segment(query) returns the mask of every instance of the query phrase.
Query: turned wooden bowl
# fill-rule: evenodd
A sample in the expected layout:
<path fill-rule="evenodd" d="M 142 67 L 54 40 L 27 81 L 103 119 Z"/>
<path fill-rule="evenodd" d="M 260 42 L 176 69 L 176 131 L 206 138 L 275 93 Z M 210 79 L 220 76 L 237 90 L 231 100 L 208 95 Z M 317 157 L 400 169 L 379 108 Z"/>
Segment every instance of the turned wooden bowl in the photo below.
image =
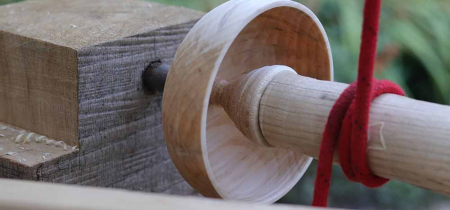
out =
<path fill-rule="evenodd" d="M 166 82 L 163 99 L 163 120 L 164 132 L 168 150 L 178 170 L 188 183 L 204 196 L 253 202 L 273 203 L 287 193 L 300 179 L 313 159 L 305 155 L 288 150 L 263 147 L 245 138 L 220 106 L 210 105 L 209 101 L 213 85 L 216 81 L 225 80 L 230 82 L 251 71 L 265 66 L 276 65 L 285 65 L 295 70 L 298 74 L 323 80 L 332 80 L 333 74 L 331 51 L 325 31 L 316 16 L 305 6 L 289 0 L 234 0 L 223 4 L 204 16 L 192 29 L 182 43 L 173 62 Z"/>

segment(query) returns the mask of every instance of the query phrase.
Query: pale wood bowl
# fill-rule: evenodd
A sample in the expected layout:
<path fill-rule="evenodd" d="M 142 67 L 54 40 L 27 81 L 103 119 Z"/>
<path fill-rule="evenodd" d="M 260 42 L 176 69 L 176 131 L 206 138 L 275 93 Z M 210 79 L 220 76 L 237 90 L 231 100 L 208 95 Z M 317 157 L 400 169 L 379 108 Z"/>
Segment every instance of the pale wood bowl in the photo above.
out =
<path fill-rule="evenodd" d="M 308 156 L 285 149 L 276 149 L 259 146 L 245 138 L 238 130 L 221 107 L 209 104 L 212 87 L 215 81 L 226 80 L 230 82 L 248 72 L 265 66 L 276 65 L 286 65 L 296 70 L 298 74 L 323 80 L 332 80 L 333 74 L 331 51 L 326 34 L 320 22 L 312 12 L 301 4 L 288 0 L 234 0 L 221 5 L 203 17 L 188 34 L 177 52 L 166 82 L 163 100 L 163 122 L 165 137 L 168 149 L 174 163 L 181 174 L 190 184 L 204 196 L 253 202 L 270 203 L 275 202 L 290 190 L 304 174 L 312 159 Z"/>

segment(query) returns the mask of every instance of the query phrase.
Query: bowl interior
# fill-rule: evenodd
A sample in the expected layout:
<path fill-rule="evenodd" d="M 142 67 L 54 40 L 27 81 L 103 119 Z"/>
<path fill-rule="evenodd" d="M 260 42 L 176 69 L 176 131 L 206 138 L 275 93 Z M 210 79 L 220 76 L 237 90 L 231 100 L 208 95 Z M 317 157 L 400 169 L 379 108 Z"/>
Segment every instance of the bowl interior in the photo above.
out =
<path fill-rule="evenodd" d="M 222 108 L 214 106 L 209 106 L 207 115 L 206 144 L 210 168 L 213 174 L 212 183 L 219 194 L 226 199 L 268 203 L 275 202 L 290 190 L 299 180 L 311 162 L 311 158 L 288 150 L 263 147 L 255 144 L 245 138 L 237 129 Z M 216 79 L 231 81 L 248 72 L 269 65 L 285 65 L 292 68 L 302 75 L 324 80 L 330 80 L 332 76 L 328 45 L 325 35 L 310 14 L 297 8 L 289 7 L 278 7 L 264 12 L 250 22 L 240 33 L 233 42 L 221 63 Z"/>

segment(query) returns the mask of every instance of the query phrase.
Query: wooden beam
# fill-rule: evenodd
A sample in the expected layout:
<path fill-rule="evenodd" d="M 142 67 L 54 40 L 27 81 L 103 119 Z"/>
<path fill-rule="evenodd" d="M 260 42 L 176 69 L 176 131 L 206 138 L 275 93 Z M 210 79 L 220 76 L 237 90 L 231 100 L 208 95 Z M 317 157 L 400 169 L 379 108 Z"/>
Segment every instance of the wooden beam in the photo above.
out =
<path fill-rule="evenodd" d="M 266 210 L 313 210 L 318 208 L 288 205 L 270 205 L 272 206 L 245 203 L 229 202 L 219 200 L 193 197 L 170 196 L 164 195 L 146 193 L 132 192 L 121 190 L 106 189 L 87 187 L 66 186 L 62 185 L 5 180 L 0 180 L 0 185 L 2 189 L 0 192 L 0 209 L 12 209 L 19 210 L 23 209 L 48 210 L 70 210 L 74 209 L 81 210 L 98 210 L 102 209 L 115 210 L 153 209 L 170 210 L 204 210 L 208 209 L 221 210 L 235 209 L 236 210 L 247 210 L 251 209 Z"/>
<path fill-rule="evenodd" d="M 0 7 L 0 76 L 0 122 L 10 128 L 18 127 L 15 133 L 0 133 L 8 138 L 1 138 L 0 147 L 9 148 L 7 152 L 24 146 L 24 142 L 12 142 L 20 134 L 19 130 L 25 133 L 25 138 L 31 133 L 37 133 L 29 138 L 34 143 L 40 135 L 79 149 L 58 153 L 43 151 L 55 155 L 53 159 L 42 162 L 42 154 L 36 154 L 33 161 L 27 165 L 0 152 L 0 177 L 15 178 L 53 182 L 123 188 L 148 191 L 184 194 L 195 193 L 184 181 L 171 162 L 164 143 L 161 121 L 161 95 L 144 91 L 140 75 L 151 62 L 160 60 L 166 63 L 171 63 L 177 48 L 190 29 L 202 15 L 202 13 L 186 9 L 133 0 L 43 0 L 41 1 L 27 1 Z M 37 151 L 40 143 L 25 145 L 31 151 Z M 26 156 L 27 161 L 34 158 Z"/>

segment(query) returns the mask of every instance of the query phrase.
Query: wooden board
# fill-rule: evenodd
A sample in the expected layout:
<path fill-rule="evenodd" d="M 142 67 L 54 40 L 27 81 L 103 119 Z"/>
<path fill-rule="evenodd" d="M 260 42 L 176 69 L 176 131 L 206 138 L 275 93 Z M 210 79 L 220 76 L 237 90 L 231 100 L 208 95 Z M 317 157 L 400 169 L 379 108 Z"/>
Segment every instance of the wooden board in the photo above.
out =
<path fill-rule="evenodd" d="M 161 121 L 161 95 L 147 92 L 143 88 L 141 74 L 150 63 L 157 60 L 167 63 L 171 63 L 177 48 L 183 39 L 202 14 L 191 10 L 132 0 L 81 0 L 77 1 L 65 0 L 43 0 L 41 1 L 29 1 L 0 7 L 0 75 L 7 75 L 0 77 L 0 122 L 26 130 L 27 135 L 32 132 L 66 143 L 69 147 L 77 146 L 78 149 L 61 155 L 52 160 L 26 165 L 0 157 L 0 177 L 15 178 L 53 182 L 123 188 L 148 191 L 184 194 L 195 193 L 178 173 L 170 159 L 164 143 Z"/>
<path fill-rule="evenodd" d="M 160 195 L 147 193 L 131 192 L 120 190 L 104 189 L 88 187 L 65 186 L 61 185 L 2 180 L 0 178 L 0 184 L 3 188 L 0 192 L 0 209 L 12 209 L 19 210 L 23 209 L 48 210 L 122 210 L 135 210 L 150 209 L 173 210 L 205 210 L 209 209 L 220 210 L 227 210 L 231 209 L 240 210 L 305 210 L 322 209 L 305 206 L 277 205 L 267 206 L 263 205 L 231 202 L 227 202 L 218 200 L 201 198 Z M 24 189 L 27 189 L 25 193 Z"/>

